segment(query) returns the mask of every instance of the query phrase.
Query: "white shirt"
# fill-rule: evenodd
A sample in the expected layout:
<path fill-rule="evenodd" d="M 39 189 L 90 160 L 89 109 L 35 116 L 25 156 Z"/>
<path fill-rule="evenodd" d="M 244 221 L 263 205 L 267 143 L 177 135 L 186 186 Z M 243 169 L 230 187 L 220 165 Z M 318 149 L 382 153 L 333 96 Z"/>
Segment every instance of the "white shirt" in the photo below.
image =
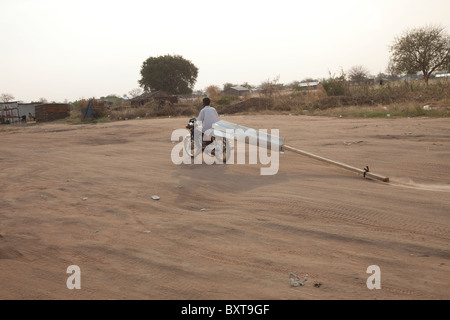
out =
<path fill-rule="evenodd" d="M 216 109 L 210 106 L 205 106 L 200 112 L 197 120 L 202 122 L 202 131 L 203 133 L 207 130 L 211 129 L 214 123 L 219 121 L 219 118 Z"/>

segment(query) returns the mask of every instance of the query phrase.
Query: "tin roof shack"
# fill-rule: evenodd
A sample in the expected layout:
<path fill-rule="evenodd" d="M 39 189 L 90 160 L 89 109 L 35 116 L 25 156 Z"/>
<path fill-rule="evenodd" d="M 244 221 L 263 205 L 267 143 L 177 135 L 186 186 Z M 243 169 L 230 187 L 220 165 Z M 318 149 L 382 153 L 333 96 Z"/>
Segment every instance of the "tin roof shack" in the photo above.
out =
<path fill-rule="evenodd" d="M 0 102 L 0 109 L 14 108 L 18 108 L 20 102 L 16 101 L 12 102 Z"/>
<path fill-rule="evenodd" d="M 4 109 L 13 108 L 17 108 L 19 112 L 20 117 L 21 121 L 23 116 L 27 117 L 25 118 L 29 120 L 30 120 L 34 119 L 35 115 L 35 108 L 36 106 L 41 104 L 42 103 L 33 102 L 29 103 L 15 102 L 11 102 L 7 103 L 0 103 L 0 110 Z"/>
<path fill-rule="evenodd" d="M 305 90 L 317 90 L 318 88 L 319 82 L 315 81 L 310 81 L 312 82 L 303 82 L 298 85 L 298 90 L 304 91 Z"/>
<path fill-rule="evenodd" d="M 251 90 L 245 87 L 237 86 L 235 87 L 230 87 L 223 91 L 223 94 L 228 95 L 245 97 L 251 94 Z"/>
<path fill-rule="evenodd" d="M 33 103 L 19 103 L 18 107 L 20 112 L 21 117 L 22 116 L 25 115 L 27 118 L 31 120 L 30 117 L 30 113 L 32 118 L 36 117 L 35 116 L 35 108 L 36 106 L 42 104 L 40 103 L 35 103 L 31 102 Z"/>
<path fill-rule="evenodd" d="M 48 122 L 66 118 L 70 115 L 70 108 L 68 104 L 43 104 L 35 106 L 35 116 L 37 122 Z"/>
<path fill-rule="evenodd" d="M 167 101 L 172 104 L 178 103 L 178 97 L 175 95 L 171 95 L 163 91 L 157 91 L 153 92 L 148 92 L 141 95 L 132 99 L 131 100 L 131 107 L 140 107 L 144 105 L 149 102 L 157 101 L 161 104 L 159 105 L 164 105 L 166 101 Z"/>

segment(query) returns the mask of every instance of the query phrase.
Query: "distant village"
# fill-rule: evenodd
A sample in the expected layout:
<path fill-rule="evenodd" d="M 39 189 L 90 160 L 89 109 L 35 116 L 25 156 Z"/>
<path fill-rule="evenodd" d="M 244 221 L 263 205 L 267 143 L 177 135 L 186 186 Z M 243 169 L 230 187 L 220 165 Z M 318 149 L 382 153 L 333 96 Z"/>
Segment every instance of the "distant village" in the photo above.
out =
<path fill-rule="evenodd" d="M 53 121 L 66 118 L 70 116 L 70 111 L 75 107 L 69 103 L 54 103 L 38 102 L 24 103 L 20 101 L 10 101 L 8 102 L 0 102 L 0 124 L 13 124 L 43 122 Z M 200 97 L 208 96 L 208 93 L 198 90 L 191 94 L 179 95 L 172 95 L 163 91 L 145 92 L 132 98 L 125 96 L 121 98 L 113 95 L 96 99 L 97 106 L 101 105 L 105 106 L 115 104 L 119 99 L 122 104 L 122 102 L 129 102 L 131 107 L 140 107 L 151 101 L 161 101 L 162 105 L 166 101 L 171 103 L 177 103 L 181 100 L 193 100 Z M 256 94 L 264 94 L 265 88 L 251 88 L 243 86 L 227 86 L 224 90 L 220 92 L 223 95 L 245 98 L 253 96 Z M 294 89 L 298 91 L 316 91 L 321 84 L 320 80 L 309 80 L 311 81 L 295 82 Z M 377 83 L 381 85 L 390 81 L 391 79 L 382 77 L 365 79 L 364 84 L 372 85 Z M 419 80 L 423 77 L 419 74 L 405 75 L 396 78 L 395 81 L 410 80 Z M 450 74 L 447 70 L 443 72 L 437 72 L 432 75 L 432 78 L 450 78 Z M 348 82 L 351 85 L 361 85 L 361 83 Z M 88 102 L 83 102 L 86 104 L 81 106 L 82 108 L 87 106 Z"/>

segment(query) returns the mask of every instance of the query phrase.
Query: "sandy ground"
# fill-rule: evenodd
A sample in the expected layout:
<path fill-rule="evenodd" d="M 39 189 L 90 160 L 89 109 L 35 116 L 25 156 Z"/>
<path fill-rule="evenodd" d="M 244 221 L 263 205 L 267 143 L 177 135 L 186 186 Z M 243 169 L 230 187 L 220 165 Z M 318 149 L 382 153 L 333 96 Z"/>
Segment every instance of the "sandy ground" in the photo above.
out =
<path fill-rule="evenodd" d="M 187 119 L 138 120 L 89 125 L 46 124 L 24 127 L 0 127 L 0 299 L 151 299 L 174 300 L 271 299 L 280 300 L 303 299 L 450 299 L 450 119 L 340 119 L 285 116 L 236 116 L 221 118 L 257 129 L 278 129 L 288 145 L 363 169 L 367 164 L 371 171 L 392 179 L 388 184 L 364 179 L 352 173 L 291 152 L 281 155 L 279 173 L 272 176 L 260 176 L 261 165 L 173 165 L 170 156 L 174 144 L 170 142 L 171 131 L 185 126 Z M 81 290 L 67 290 L 67 267 L 75 264 L 81 268 Z M 368 290 L 366 283 L 368 278 L 367 267 L 378 265 L 381 271 L 381 290 Z M 300 276 L 309 275 L 304 287 L 291 287 L 288 276 L 291 272 Z M 160 201 L 150 199 L 154 195 L 160 196 Z"/>

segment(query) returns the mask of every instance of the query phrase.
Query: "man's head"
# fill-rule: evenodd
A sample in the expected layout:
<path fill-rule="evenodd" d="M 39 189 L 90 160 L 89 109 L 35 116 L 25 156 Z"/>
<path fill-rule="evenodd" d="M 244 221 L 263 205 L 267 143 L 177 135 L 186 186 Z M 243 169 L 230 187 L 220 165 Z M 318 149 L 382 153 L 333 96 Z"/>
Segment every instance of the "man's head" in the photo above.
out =
<path fill-rule="evenodd" d="M 203 105 L 205 106 L 209 106 L 211 102 L 212 101 L 208 98 L 204 98 L 203 101 Z"/>

